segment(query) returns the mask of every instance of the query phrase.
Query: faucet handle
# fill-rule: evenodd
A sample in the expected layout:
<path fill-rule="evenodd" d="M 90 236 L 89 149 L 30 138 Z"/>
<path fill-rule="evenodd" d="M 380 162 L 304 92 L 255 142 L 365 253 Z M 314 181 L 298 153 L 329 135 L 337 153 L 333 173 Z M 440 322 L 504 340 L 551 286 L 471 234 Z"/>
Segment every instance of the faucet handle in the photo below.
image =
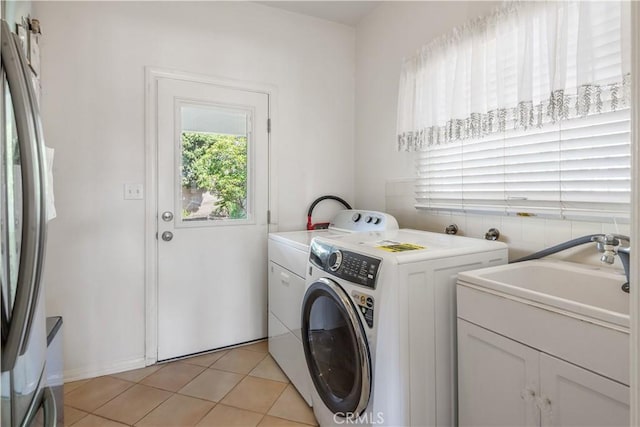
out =
<path fill-rule="evenodd" d="M 591 236 L 591 241 L 599 243 L 606 245 L 612 245 L 616 246 L 620 244 L 620 241 L 615 235 L 611 234 L 600 234 L 592 237 Z"/>
<path fill-rule="evenodd" d="M 445 229 L 445 233 L 451 235 L 456 235 L 459 230 L 457 224 L 449 224 Z"/>
<path fill-rule="evenodd" d="M 615 248 L 620 245 L 620 240 L 610 233 L 605 235 L 599 236 L 594 240 L 597 242 L 597 251 L 604 253 L 601 257 L 601 262 L 609 264 L 613 264 L 615 260 L 615 254 L 616 256 Z"/>
<path fill-rule="evenodd" d="M 496 228 L 490 228 L 485 235 L 485 239 L 488 240 L 495 241 L 499 239 L 500 235 L 500 233 L 498 229 Z"/>
<path fill-rule="evenodd" d="M 594 236 L 590 240 L 597 243 L 597 250 L 600 252 L 605 252 L 608 250 L 612 250 L 611 246 L 617 246 L 620 244 L 620 240 L 615 236 L 611 234 L 604 235 L 600 235 Z M 602 262 L 609 262 L 603 259 Z M 609 246 L 609 248 L 606 247 Z"/>
<path fill-rule="evenodd" d="M 611 234 L 606 234 L 604 237 L 604 244 L 607 245 L 617 246 L 620 244 L 620 240 L 618 238 Z"/>

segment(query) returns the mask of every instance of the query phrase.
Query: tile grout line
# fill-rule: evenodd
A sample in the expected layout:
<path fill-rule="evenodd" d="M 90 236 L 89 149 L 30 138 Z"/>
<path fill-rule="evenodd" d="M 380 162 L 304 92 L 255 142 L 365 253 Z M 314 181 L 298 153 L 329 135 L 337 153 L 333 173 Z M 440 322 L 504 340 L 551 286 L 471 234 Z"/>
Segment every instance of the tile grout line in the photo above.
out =
<path fill-rule="evenodd" d="M 72 424 L 69 426 L 72 426 L 76 424 L 89 415 L 91 415 L 90 413 L 83 411 L 81 412 L 84 412 L 84 415 L 77 420 Z"/>
<path fill-rule="evenodd" d="M 213 407 L 206 412 L 202 417 L 198 419 L 194 426 L 196 426 L 210 413 L 219 405 L 217 404 L 219 403 L 215 402 Z"/>
<path fill-rule="evenodd" d="M 176 394 L 168 391 L 148 386 L 147 387 L 153 388 L 157 390 L 164 391 L 172 394 L 164 399 L 155 406 L 132 424 L 127 424 L 128 425 L 133 426 L 162 404 Z M 98 414 L 92 411 L 91 414 L 97 416 L 124 424 L 122 421 L 103 415 Z M 96 409 L 96 411 L 104 406 L 110 402 L 106 402 L 105 404 Z M 145 386 L 145 384 L 135 383 L 135 385 Z M 125 393 L 128 389 L 116 397 L 120 396 L 120 395 Z"/>
<path fill-rule="evenodd" d="M 239 374 L 244 376 L 222 397 L 218 403 L 232 408 L 251 412 L 264 415 L 263 416 L 260 421 L 261 422 L 267 414 L 267 413 L 279 398 L 286 388 L 286 385 L 283 390 L 274 401 L 274 403 L 267 410 L 267 412 L 262 413 L 243 408 L 227 403 L 222 403 L 222 400 L 236 389 L 242 381 L 248 377 L 257 378 L 269 381 L 274 381 L 263 378 L 251 376 L 250 374 L 256 366 L 269 356 L 269 352 L 264 353 L 264 357 L 246 374 Z M 210 367 L 206 369 L 210 369 L 217 370 L 223 372 L 230 372 Z M 216 363 L 215 361 L 211 366 Z M 237 373 L 236 371 L 231 373 Z M 273 382 L 278 382 L 277 380 Z"/>
<path fill-rule="evenodd" d="M 195 425 L 202 421 L 205 417 L 219 405 L 220 405 L 243 410 L 255 413 L 260 414 L 259 412 L 251 411 L 244 408 L 238 408 L 232 405 L 222 403 L 222 400 L 234 390 L 244 379 L 248 377 L 250 372 L 270 354 L 266 353 L 262 359 L 246 374 L 240 374 L 244 376 L 226 393 L 221 398 L 218 402 L 213 402 L 214 406 L 201 417 Z M 211 367 L 224 356 L 222 356 L 215 361 L 202 372 L 204 373 L 208 369 L 221 372 L 238 374 L 237 372 L 226 371 L 218 368 Z M 261 414 L 262 416 L 258 423 L 258 424 L 263 420 L 267 413 Z M 180 394 L 179 391 L 175 394 Z M 201 372 L 198 376 L 203 374 Z"/>
<path fill-rule="evenodd" d="M 288 387 L 289 384 L 287 384 L 283 389 L 275 400 L 265 413 L 265 417 L 273 407 L 284 393 Z"/>
<path fill-rule="evenodd" d="M 293 384 L 293 383 L 289 382 L 285 388 L 271 406 L 265 415 L 267 415 L 269 411 L 273 408 L 277 402 L 277 401 L 284 393 L 289 386 L 291 386 L 297 394 L 300 394 Z M 303 421 L 299 421 L 281 417 L 277 416 L 269 415 L 276 418 L 283 419 L 289 421 L 293 421 L 300 424 L 303 424 L 314 427 L 319 426 L 319 423 L 315 424 L 309 424 Z M 305 402 L 303 403 L 308 406 L 306 400 L 300 395 L 301 399 Z M 313 414 L 315 420 L 315 413 L 313 413 L 313 407 L 309 407 Z M 316 421 L 317 423 L 317 418 Z"/>
<path fill-rule="evenodd" d="M 193 381 L 209 369 L 208 367 L 204 367 L 204 370 L 198 374 L 186 384 L 177 391 L 170 391 L 147 385 L 138 383 L 138 384 L 171 393 L 171 395 L 169 396 L 149 411 L 142 417 L 135 422 L 132 426 L 139 422 L 160 406 L 165 402 L 171 398 L 177 395 L 189 397 L 194 398 L 193 396 L 188 396 L 180 394 L 179 391 L 192 381 Z M 217 406 L 217 402 L 213 402 L 205 399 L 199 399 L 215 404 L 210 410 L 206 412 L 203 418 L 212 410 Z M 142 381 L 149 376 L 153 375 L 156 372 L 154 372 L 139 380 Z M 197 365 L 191 365 L 201 367 L 203 366 Z M 199 423 L 202 419 L 202 418 L 198 420 Z"/>
<path fill-rule="evenodd" d="M 131 385 L 116 395 L 105 402 L 104 403 L 93 410 L 89 411 L 86 410 L 73 405 L 69 403 L 64 403 L 64 405 L 66 405 L 78 410 L 91 414 L 96 410 L 105 405 L 128 390 L 137 384 L 133 382 L 124 380 L 120 380 L 131 384 Z M 83 386 L 89 384 L 93 379 L 91 379 L 90 381 L 83 385 Z M 101 378 L 103 377 L 96 377 L 94 379 Z M 77 387 L 79 388 L 75 390 L 77 390 L 82 387 Z M 106 377 L 108 376 L 103 376 Z"/>

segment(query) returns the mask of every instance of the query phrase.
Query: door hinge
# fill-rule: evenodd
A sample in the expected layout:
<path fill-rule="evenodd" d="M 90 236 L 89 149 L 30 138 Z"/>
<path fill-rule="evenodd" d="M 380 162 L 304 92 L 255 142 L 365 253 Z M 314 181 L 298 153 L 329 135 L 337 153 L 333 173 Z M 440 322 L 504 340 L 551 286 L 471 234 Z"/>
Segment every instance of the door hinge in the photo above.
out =
<path fill-rule="evenodd" d="M 270 133 L 271 133 L 271 120 L 269 117 L 267 120 L 267 132 Z"/>
<path fill-rule="evenodd" d="M 267 212 L 267 224 L 270 224 L 271 222 L 271 212 L 269 209 Z"/>

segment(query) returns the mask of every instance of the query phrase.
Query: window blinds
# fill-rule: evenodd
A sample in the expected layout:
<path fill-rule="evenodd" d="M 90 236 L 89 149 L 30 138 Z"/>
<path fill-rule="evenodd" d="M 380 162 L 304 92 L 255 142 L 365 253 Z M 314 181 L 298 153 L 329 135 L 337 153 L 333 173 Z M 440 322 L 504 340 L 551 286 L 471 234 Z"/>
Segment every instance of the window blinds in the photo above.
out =
<path fill-rule="evenodd" d="M 480 139 L 439 145 L 418 153 L 416 191 L 417 207 L 424 208 L 585 219 L 604 218 L 628 219 L 630 208 L 630 111 L 626 109 L 567 120 L 538 129 L 509 131 Z"/>
<path fill-rule="evenodd" d="M 606 3 L 595 2 L 587 5 L 567 3 L 566 27 L 557 27 L 547 35 L 542 32 L 548 28 L 550 14 L 537 16 L 519 15 L 518 22 L 531 27 L 531 41 L 513 45 L 527 47 L 531 62 L 519 62 L 518 55 L 502 55 L 496 46 L 512 42 L 499 39 L 500 35 L 473 42 L 487 45 L 486 50 L 496 54 L 486 56 L 484 64 L 490 69 L 497 68 L 503 80 L 498 84 L 496 78 L 489 78 L 483 92 L 490 105 L 494 96 L 515 100 L 521 97 L 524 80 L 534 100 L 544 98 L 552 73 L 548 72 L 550 59 L 563 64 L 562 76 L 566 93 L 576 94 L 554 105 L 554 92 L 543 111 L 526 110 L 508 118 L 507 125 L 497 131 L 485 132 L 470 138 L 455 138 L 455 132 L 443 139 L 423 145 L 417 154 L 416 207 L 424 208 L 582 219 L 625 219 L 629 217 L 630 183 L 630 121 L 627 64 L 629 54 L 628 21 L 624 3 L 614 2 Z M 472 106 L 477 100 L 472 79 L 462 79 L 464 92 Z M 554 55 L 544 55 L 545 50 L 553 50 L 553 31 L 565 31 L 561 49 L 556 49 Z M 558 116 L 549 116 L 549 109 L 558 107 Z M 454 69 L 464 68 L 458 55 Z M 516 36 L 521 26 L 508 27 Z M 534 116 L 538 113 L 547 115 L 541 121 Z M 452 61 L 453 54 L 444 61 Z M 555 19 L 560 22 L 559 13 Z"/>

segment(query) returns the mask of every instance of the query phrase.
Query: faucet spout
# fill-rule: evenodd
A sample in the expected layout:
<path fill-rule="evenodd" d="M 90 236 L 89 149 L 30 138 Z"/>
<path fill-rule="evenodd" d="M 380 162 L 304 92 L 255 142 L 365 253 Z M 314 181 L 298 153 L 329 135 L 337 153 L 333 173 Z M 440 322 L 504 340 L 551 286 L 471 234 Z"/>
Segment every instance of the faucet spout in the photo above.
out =
<path fill-rule="evenodd" d="M 619 256 L 625 272 L 626 279 L 626 283 L 622 286 L 622 290 L 628 293 L 629 292 L 630 272 L 630 253 L 631 249 L 629 245 L 628 247 L 618 247 L 617 251 L 617 255 Z"/>
<path fill-rule="evenodd" d="M 608 264 L 613 264 L 615 260 L 615 256 L 618 255 L 623 266 L 626 278 L 626 282 L 622 286 L 622 290 L 628 293 L 629 291 L 630 271 L 630 246 L 620 246 L 620 240 L 627 241 L 630 245 L 630 238 L 627 236 L 612 234 L 598 236 L 593 238 L 597 245 L 597 251 L 604 253 L 601 257 L 601 261 Z"/>

